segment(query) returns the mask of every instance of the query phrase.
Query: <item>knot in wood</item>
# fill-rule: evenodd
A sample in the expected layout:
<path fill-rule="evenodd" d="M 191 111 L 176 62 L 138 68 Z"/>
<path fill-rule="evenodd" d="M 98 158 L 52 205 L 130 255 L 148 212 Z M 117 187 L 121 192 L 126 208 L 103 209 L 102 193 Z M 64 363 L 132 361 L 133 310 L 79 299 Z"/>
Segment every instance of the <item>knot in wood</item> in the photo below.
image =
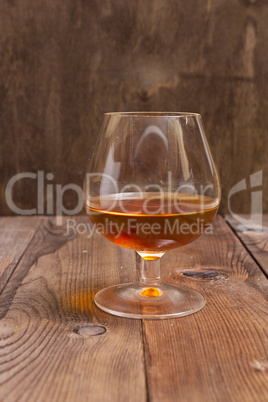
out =
<path fill-rule="evenodd" d="M 83 337 L 87 338 L 87 337 L 100 335 L 106 332 L 106 328 L 102 326 L 96 325 L 89 325 L 87 326 L 82 326 L 75 329 L 74 330 L 73 332 Z"/>
<path fill-rule="evenodd" d="M 184 275 L 190 277 L 194 279 L 203 280 L 219 280 L 228 279 L 228 276 L 225 274 L 221 272 L 213 271 L 185 271 L 181 273 Z"/>
<path fill-rule="evenodd" d="M 15 326 L 14 321 L 10 319 L 5 318 L 1 320 L 0 321 L 0 339 L 4 339 L 10 337 L 15 331 Z"/>

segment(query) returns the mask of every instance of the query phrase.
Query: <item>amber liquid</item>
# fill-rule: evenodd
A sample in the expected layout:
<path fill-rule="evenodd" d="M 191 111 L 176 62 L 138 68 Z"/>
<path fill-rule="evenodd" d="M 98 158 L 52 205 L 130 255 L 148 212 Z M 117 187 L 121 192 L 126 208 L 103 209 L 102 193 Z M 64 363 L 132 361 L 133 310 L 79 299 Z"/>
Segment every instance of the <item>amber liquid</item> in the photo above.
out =
<path fill-rule="evenodd" d="M 99 198 L 89 198 L 85 206 L 88 214 L 97 231 L 102 234 L 115 244 L 141 252 L 148 252 L 152 255 L 157 255 L 189 243 L 199 237 L 209 225 L 215 216 L 217 212 L 219 204 L 219 200 L 203 196 L 190 195 L 184 194 L 177 195 L 173 194 L 167 194 L 160 196 L 153 193 L 140 195 L 133 193 L 128 195 L 120 194 Z"/>

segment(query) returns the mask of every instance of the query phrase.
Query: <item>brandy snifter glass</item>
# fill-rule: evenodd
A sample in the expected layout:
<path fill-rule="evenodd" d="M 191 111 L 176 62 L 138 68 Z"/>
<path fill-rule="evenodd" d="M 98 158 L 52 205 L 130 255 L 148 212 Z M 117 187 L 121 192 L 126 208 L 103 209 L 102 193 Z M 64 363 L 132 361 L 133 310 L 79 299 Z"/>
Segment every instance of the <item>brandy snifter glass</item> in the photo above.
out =
<path fill-rule="evenodd" d="M 100 309 L 121 317 L 157 319 L 183 316 L 199 311 L 205 304 L 205 297 L 195 290 L 181 285 L 161 282 L 160 259 L 168 251 L 185 245 L 195 240 L 209 227 L 217 212 L 220 201 L 220 189 L 218 176 L 205 135 L 201 116 L 195 113 L 147 112 L 132 112 L 128 113 L 106 113 L 95 148 L 87 169 L 84 182 L 84 194 L 85 206 L 88 216 L 99 232 L 113 243 L 136 251 L 141 258 L 139 282 L 119 284 L 100 290 L 95 296 L 95 303 Z"/>

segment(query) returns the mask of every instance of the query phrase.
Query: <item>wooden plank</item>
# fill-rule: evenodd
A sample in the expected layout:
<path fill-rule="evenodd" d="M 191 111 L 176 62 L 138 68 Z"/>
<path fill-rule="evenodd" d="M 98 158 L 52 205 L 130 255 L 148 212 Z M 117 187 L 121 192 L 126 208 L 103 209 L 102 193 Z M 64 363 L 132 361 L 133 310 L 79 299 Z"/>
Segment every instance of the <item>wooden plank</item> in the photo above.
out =
<path fill-rule="evenodd" d="M 39 217 L 40 223 L 36 229 L 35 224 L 31 240 L 28 244 L 19 261 L 19 269 L 14 268 L 3 289 L 0 296 L 0 318 L 5 316 L 16 292 L 32 265 L 43 255 L 54 252 L 69 240 L 73 236 L 67 236 L 65 228 L 57 227 L 56 232 L 54 229 L 55 227 L 50 220 L 43 218 L 41 221 Z M 31 225 L 31 219 L 28 218 L 30 222 L 26 223 L 27 218 L 17 218 L 21 221 L 19 226 L 23 232 L 24 224 L 27 226 Z M 4 276 L 6 276 L 5 272 L 11 270 L 9 265 L 4 272 Z M 33 223 L 39 218 L 33 217 Z M 7 227 L 7 233 L 9 230 L 7 225 Z"/>
<path fill-rule="evenodd" d="M 254 227 L 248 228 L 242 225 L 234 219 L 231 215 L 227 215 L 225 218 L 227 221 L 235 231 L 237 235 L 245 245 L 249 251 L 253 256 L 264 272 L 268 275 L 268 215 L 264 215 L 263 218 L 262 228 L 256 227 L 254 231 Z M 247 217 L 246 215 L 242 216 L 246 219 Z"/>
<path fill-rule="evenodd" d="M 33 217 L 30 219 L 23 217 L 8 217 L 0 219 L 0 294 L 2 293 L 9 279 L 21 258 L 27 246 L 31 240 L 41 219 L 40 217 Z"/>
<path fill-rule="evenodd" d="M 95 292 L 104 286 L 135 279 L 135 255 L 127 250 L 117 247 L 98 235 L 88 239 L 88 232 L 80 236 L 67 235 L 66 227 L 55 227 L 49 219 L 45 219 L 29 245 L 9 282 L 12 290 L 12 302 L 4 317 L 0 321 L 0 399 L 4 401 L 75 401 L 79 400 L 102 401 L 146 401 L 146 392 L 141 321 L 135 320 L 121 319 L 105 313 L 96 308 L 93 302 Z M 87 218 L 77 223 L 89 223 Z"/>
<path fill-rule="evenodd" d="M 0 73 L 0 111 L 1 121 L 0 166 L 1 172 L 0 195 L 1 215 L 13 214 L 5 200 L 6 186 L 11 177 L 19 172 L 35 172 L 42 169 L 45 174 L 45 185 L 53 184 L 54 202 L 56 197 L 56 184 L 75 183 L 80 186 L 83 180 L 83 173 L 92 146 L 100 129 L 103 113 L 107 111 L 152 110 L 188 111 L 199 112 L 203 115 L 208 138 L 220 173 L 223 192 L 221 208 L 225 214 L 228 210 L 227 194 L 235 184 L 259 170 L 267 168 L 268 88 L 267 84 L 268 64 L 268 32 L 267 27 L 268 13 L 267 0 L 245 0 L 236 1 L 210 0 L 165 1 L 161 0 L 141 1 L 126 0 L 86 1 L 67 0 L 62 9 L 62 0 L 1 1 L 0 12 L 4 17 L 0 25 Z M 32 179 L 20 179 L 14 186 L 14 202 L 24 208 L 33 208 L 37 192 L 37 181 Z M 232 196 L 231 203 L 233 210 L 248 212 L 251 189 Z M 68 196 L 69 209 L 77 205 L 76 191 L 69 191 Z M 268 189 L 268 175 L 263 173 L 263 191 Z M 263 197 L 264 207 L 268 213 L 268 197 Z M 48 172 L 55 174 L 52 181 L 46 179 Z"/>
<path fill-rule="evenodd" d="M 68 401 L 79 400 L 146 400 L 146 393 L 142 338 L 144 342 L 149 399 L 157 401 L 225 401 L 261 401 L 267 399 L 267 350 L 265 346 L 266 307 L 264 299 L 265 285 L 262 273 L 223 220 L 219 216 L 215 222 L 215 236 L 204 236 L 197 241 L 179 250 L 167 253 L 163 260 L 163 278 L 174 283 L 181 282 L 204 292 L 207 297 L 207 305 L 200 313 L 178 319 L 159 321 L 144 321 L 142 330 L 139 321 L 117 318 L 104 313 L 93 305 L 93 294 L 100 288 L 111 284 L 135 280 L 135 258 L 133 252 L 114 246 L 99 235 L 87 240 L 87 234 L 73 238 L 71 233 L 68 237 L 65 229 L 55 227 L 46 218 L 30 243 L 9 282 L 11 288 L 17 290 L 12 295 L 12 302 L 5 316 L 0 322 L 0 394 L 4 401 L 64 400 Z"/>
<path fill-rule="evenodd" d="M 150 399 L 154 401 L 194 401 L 263 401 L 268 399 L 267 318 L 267 304 L 265 300 L 267 293 L 267 282 L 259 268 L 248 254 L 232 231 L 219 215 L 215 220 L 213 236 L 204 236 L 191 244 L 180 249 L 168 253 L 164 256 L 162 264 L 162 274 L 166 281 L 185 284 L 203 292 L 208 300 L 203 310 L 193 315 L 177 319 L 143 322 L 147 372 Z"/>

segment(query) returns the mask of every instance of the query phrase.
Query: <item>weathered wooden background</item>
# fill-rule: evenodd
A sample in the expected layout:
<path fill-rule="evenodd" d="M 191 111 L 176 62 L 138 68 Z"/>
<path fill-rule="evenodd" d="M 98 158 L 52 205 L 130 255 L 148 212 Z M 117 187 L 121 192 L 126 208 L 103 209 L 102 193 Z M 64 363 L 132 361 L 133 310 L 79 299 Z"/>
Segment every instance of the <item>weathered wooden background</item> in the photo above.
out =
<path fill-rule="evenodd" d="M 55 174 L 51 184 L 82 183 L 84 169 L 90 149 L 98 132 L 104 111 L 149 110 L 194 111 L 202 114 L 209 139 L 221 177 L 223 191 L 222 212 L 227 212 L 227 198 L 229 190 L 239 181 L 245 178 L 249 184 L 249 175 L 263 169 L 263 192 L 268 186 L 267 174 L 268 144 L 267 137 L 268 111 L 268 0 L 142 0 L 34 0 L 0 0 L 0 155 L 1 185 L 0 190 L 1 214 L 12 214 L 5 201 L 5 188 L 9 179 L 16 173 L 42 171 Z M 18 181 L 14 188 L 14 199 L 17 205 L 24 208 L 34 208 L 36 204 L 36 181 L 31 179 Z M 250 212 L 250 190 L 235 195 L 232 200 L 233 209 L 238 212 Z M 77 201 L 74 193 L 70 192 L 65 197 L 66 207 L 71 207 Z M 267 196 L 263 208 L 268 212 Z"/>

